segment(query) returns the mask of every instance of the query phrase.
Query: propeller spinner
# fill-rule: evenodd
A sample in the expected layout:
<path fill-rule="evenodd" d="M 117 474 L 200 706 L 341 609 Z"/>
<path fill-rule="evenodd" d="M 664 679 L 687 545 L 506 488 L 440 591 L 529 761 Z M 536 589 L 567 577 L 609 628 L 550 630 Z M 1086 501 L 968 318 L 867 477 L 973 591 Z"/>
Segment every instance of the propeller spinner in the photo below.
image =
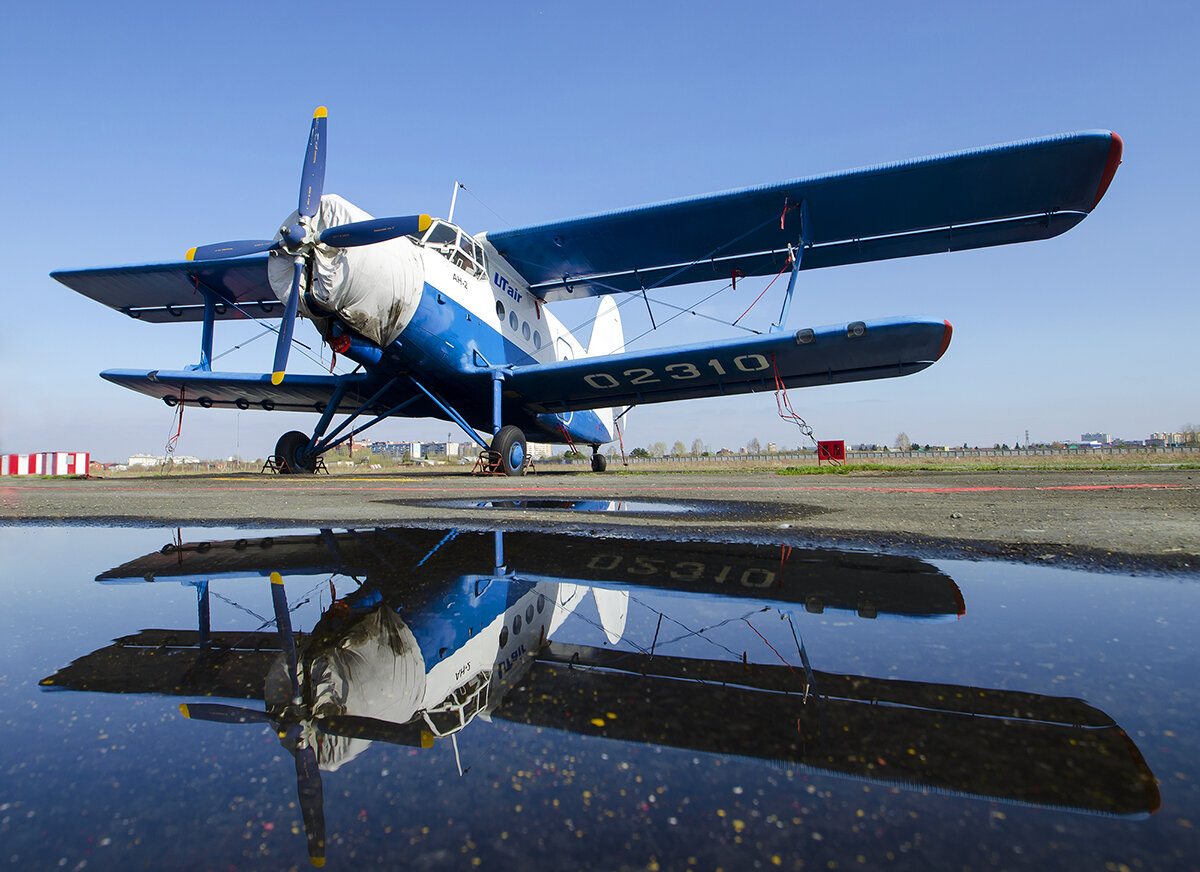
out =
<path fill-rule="evenodd" d="M 359 221 L 325 229 L 315 234 L 310 226 L 311 220 L 319 211 L 325 177 L 327 112 L 326 107 L 318 107 L 314 113 L 302 171 L 297 224 L 281 227 L 278 240 L 240 240 L 195 247 L 186 252 L 187 261 L 200 261 L 232 258 L 265 252 L 288 254 L 294 259 L 293 276 L 276 344 L 271 380 L 276 386 L 283 381 L 297 312 L 299 295 L 306 266 L 317 244 L 337 248 L 362 246 L 423 232 L 430 226 L 431 218 L 426 214 Z"/>

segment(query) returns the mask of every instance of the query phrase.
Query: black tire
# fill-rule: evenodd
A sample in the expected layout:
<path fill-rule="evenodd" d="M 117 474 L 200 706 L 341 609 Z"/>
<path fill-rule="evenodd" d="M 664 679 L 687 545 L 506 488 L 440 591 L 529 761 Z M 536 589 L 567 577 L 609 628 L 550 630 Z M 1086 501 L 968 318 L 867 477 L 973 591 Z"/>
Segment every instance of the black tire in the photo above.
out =
<path fill-rule="evenodd" d="M 310 436 L 298 431 L 291 431 L 282 435 L 276 445 L 275 454 L 284 461 L 285 465 L 280 471 L 286 473 L 312 473 L 315 469 L 315 455 L 308 455 L 306 450 L 310 440 Z"/>
<path fill-rule="evenodd" d="M 606 457 L 598 452 L 593 452 L 591 459 L 591 467 L 593 472 L 598 473 L 602 473 L 606 471 L 607 465 Z"/>
<path fill-rule="evenodd" d="M 502 427 L 494 437 L 491 444 L 491 450 L 499 455 L 500 469 L 508 476 L 523 475 L 526 458 L 526 440 L 520 429 L 510 425 Z"/>

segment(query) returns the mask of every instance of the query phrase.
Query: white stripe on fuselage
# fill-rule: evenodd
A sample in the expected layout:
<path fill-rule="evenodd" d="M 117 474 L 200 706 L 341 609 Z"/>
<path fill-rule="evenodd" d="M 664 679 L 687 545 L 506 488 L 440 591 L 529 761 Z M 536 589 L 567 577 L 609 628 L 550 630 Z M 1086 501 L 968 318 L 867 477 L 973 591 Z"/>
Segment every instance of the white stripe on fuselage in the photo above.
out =
<path fill-rule="evenodd" d="M 488 272 L 476 276 L 456 266 L 434 248 L 422 248 L 426 282 L 470 313 L 472 317 L 527 353 L 538 363 L 550 363 L 568 356 L 578 358 L 586 356 L 584 348 L 565 326 L 547 310 L 546 306 L 537 304 L 526 283 L 485 239 L 480 239 L 486 255 Z M 540 349 L 534 346 L 533 331 L 538 331 L 542 341 Z M 510 322 L 511 312 L 517 313 L 517 328 L 513 329 Z M 522 328 L 525 323 L 530 327 L 530 338 L 526 340 Z M 498 300 L 503 305 L 504 315 L 501 320 L 496 304 Z M 509 361 L 489 361 L 497 366 Z M 567 344 L 568 351 L 563 349 L 560 339 Z"/>

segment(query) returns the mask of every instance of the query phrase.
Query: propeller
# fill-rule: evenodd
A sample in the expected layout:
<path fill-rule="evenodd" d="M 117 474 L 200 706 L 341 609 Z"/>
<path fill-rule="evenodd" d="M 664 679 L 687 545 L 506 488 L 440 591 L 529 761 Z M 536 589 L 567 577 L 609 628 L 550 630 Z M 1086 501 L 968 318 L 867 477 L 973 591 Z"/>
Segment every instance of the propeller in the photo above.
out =
<path fill-rule="evenodd" d="M 323 866 L 325 861 L 325 824 L 323 812 L 323 787 L 315 748 L 311 744 L 297 745 L 294 752 L 297 777 L 298 794 L 307 837 L 310 860 L 314 866 Z M 300 725 L 293 726 L 299 740 Z"/>
<path fill-rule="evenodd" d="M 272 598 L 277 628 L 291 686 L 291 704 L 279 718 L 272 718 L 268 712 L 217 703 L 191 703 L 179 705 L 182 714 L 185 718 L 223 723 L 270 723 L 278 721 L 282 729 L 278 734 L 283 743 L 295 756 L 298 792 L 308 843 L 310 861 L 319 868 L 325 864 L 325 827 L 323 811 L 323 789 L 315 744 L 316 730 L 305 731 L 305 722 L 314 721 L 304 707 L 299 682 L 297 653 L 282 576 L 276 571 L 270 575 Z"/>
<path fill-rule="evenodd" d="M 272 597 L 277 629 L 287 662 L 288 673 L 291 684 L 293 705 L 300 705 L 303 701 L 300 694 L 297 663 L 297 656 L 286 596 L 286 592 L 281 574 L 273 571 L 270 576 Z"/>
<path fill-rule="evenodd" d="M 422 214 L 409 216 L 377 219 L 349 223 L 329 228 L 321 232 L 319 239 L 322 244 L 338 247 L 349 247 L 360 246 L 388 240 L 403 236 L 423 233 L 431 224 L 431 216 Z"/>
<path fill-rule="evenodd" d="M 298 223 L 281 227 L 279 240 L 239 240 L 195 247 L 186 252 L 187 261 L 202 261 L 233 258 L 265 252 L 281 252 L 293 256 L 295 263 L 290 291 L 278 334 L 271 378 L 272 384 L 278 385 L 284 380 L 298 306 L 298 298 L 306 265 L 317 244 L 338 248 L 362 246 L 424 232 L 433 220 L 426 214 L 352 222 L 314 233 L 309 223 L 319 212 L 324 182 L 326 161 L 327 109 L 319 106 L 314 112 L 302 171 L 298 208 Z"/>
<path fill-rule="evenodd" d="M 222 723 L 265 723 L 271 721 L 268 712 L 222 704 L 202 703 L 186 703 L 179 706 L 181 714 L 188 719 L 199 720 Z"/>

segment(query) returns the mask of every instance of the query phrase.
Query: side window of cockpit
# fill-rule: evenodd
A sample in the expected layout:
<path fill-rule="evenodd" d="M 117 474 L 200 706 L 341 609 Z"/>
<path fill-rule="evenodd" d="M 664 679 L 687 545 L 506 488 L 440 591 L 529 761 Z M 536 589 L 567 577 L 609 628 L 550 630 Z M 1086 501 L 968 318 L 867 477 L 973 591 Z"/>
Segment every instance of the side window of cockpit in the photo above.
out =
<path fill-rule="evenodd" d="M 475 251 L 476 247 L 473 240 L 467 234 L 460 232 L 457 242 L 457 249 L 452 258 L 452 262 L 457 266 L 475 275 L 478 271 L 477 267 L 478 263 L 475 258 Z"/>

